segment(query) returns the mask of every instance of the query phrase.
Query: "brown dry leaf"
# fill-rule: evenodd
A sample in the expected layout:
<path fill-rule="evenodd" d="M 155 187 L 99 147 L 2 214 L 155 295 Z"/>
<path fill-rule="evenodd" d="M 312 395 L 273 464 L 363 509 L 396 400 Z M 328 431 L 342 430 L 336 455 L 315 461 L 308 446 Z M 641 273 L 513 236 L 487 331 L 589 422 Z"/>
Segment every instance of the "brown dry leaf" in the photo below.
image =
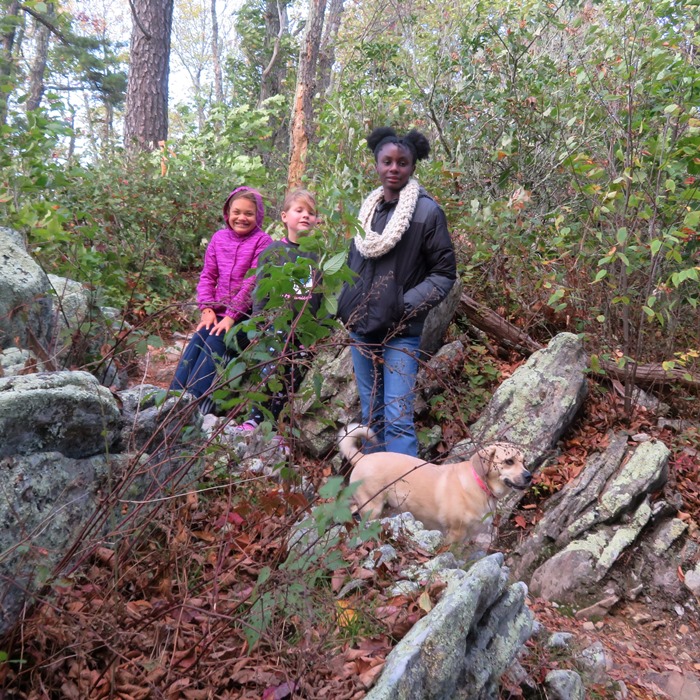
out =
<path fill-rule="evenodd" d="M 384 668 L 384 660 L 377 660 L 375 663 L 359 674 L 359 679 L 365 688 L 369 689 Z"/>
<path fill-rule="evenodd" d="M 94 555 L 97 560 L 106 565 L 112 565 L 114 558 L 115 553 L 112 549 L 105 547 L 99 547 L 94 551 Z"/>
<path fill-rule="evenodd" d="M 166 697 L 170 700 L 178 700 L 182 697 L 183 691 L 189 687 L 191 683 L 190 679 L 185 678 L 181 678 L 172 683 L 166 691 Z"/>
<path fill-rule="evenodd" d="M 141 619 L 146 614 L 152 610 L 152 604 L 146 600 L 136 600 L 134 601 L 129 601 L 126 605 L 126 609 L 130 616 L 136 619 Z"/>
<path fill-rule="evenodd" d="M 207 530 L 199 530 L 193 531 L 191 533 L 193 537 L 203 541 L 211 544 L 216 542 L 218 538 L 211 532 Z"/>
<path fill-rule="evenodd" d="M 346 578 L 345 574 L 337 573 L 332 576 L 331 583 L 332 592 L 337 593 L 341 589 L 344 582 Z"/>
<path fill-rule="evenodd" d="M 376 575 L 374 570 L 370 570 L 363 568 L 359 567 L 353 570 L 352 575 L 353 579 L 359 579 L 363 580 L 372 578 Z"/>

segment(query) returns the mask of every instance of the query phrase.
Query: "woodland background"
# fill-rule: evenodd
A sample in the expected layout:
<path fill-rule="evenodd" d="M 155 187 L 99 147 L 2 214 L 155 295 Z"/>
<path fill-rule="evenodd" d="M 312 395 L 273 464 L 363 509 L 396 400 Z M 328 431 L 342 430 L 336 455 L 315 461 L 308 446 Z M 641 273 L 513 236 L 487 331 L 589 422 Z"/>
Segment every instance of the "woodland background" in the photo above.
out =
<path fill-rule="evenodd" d="M 316 192 L 324 220 L 309 245 L 319 249 L 327 312 L 347 272 L 342 265 L 362 198 L 378 184 L 364 138 L 373 127 L 419 128 L 432 139 L 432 158 L 418 167 L 419 180 L 447 211 L 465 291 L 456 336 L 471 319 L 465 308 L 507 319 L 509 336 L 529 351 L 563 330 L 581 334 L 591 358 L 592 378 L 617 378 L 619 405 L 596 389 L 592 394 L 587 418 L 569 440 L 579 452 L 623 418 L 630 432 L 647 423 L 634 414 L 632 388 L 654 385 L 677 417 L 697 419 L 700 354 L 700 189 L 700 5 L 697 1 L 503 2 L 427 2 L 420 0 L 312 0 L 308 3 L 248 0 L 236 6 L 217 0 L 145 0 L 113 4 L 0 0 L 0 225 L 19 230 L 46 271 L 81 281 L 93 291 L 97 305 L 118 307 L 130 325 L 111 348 L 74 340 L 70 369 L 141 354 L 193 323 L 191 301 L 207 238 L 221 225 L 221 207 L 228 192 L 242 183 L 259 188 L 266 198 L 266 228 L 279 235 L 278 208 L 288 187 L 300 183 Z M 313 570 L 284 579 L 279 539 L 307 505 L 290 503 L 288 494 L 262 480 L 221 498 L 193 489 L 155 515 L 149 531 L 114 534 L 115 550 L 96 548 L 92 566 L 26 623 L 18 648 L 0 651 L 0 680 L 31 697 L 109 697 L 149 697 L 152 687 L 169 688 L 167 697 L 200 697 L 234 677 L 253 697 L 285 687 L 278 675 L 285 663 L 314 689 L 331 678 L 350 687 L 342 697 L 362 697 L 355 678 L 365 673 L 369 684 L 381 667 L 377 649 L 387 650 L 432 604 L 430 599 L 397 603 L 394 626 L 377 642 L 375 620 L 356 611 L 337 617 L 337 600 L 321 600 L 325 575 Z M 457 439 L 489 398 L 495 384 L 523 360 L 497 351 L 483 338 L 474 340 L 451 388 L 431 400 L 431 420 Z M 202 612 L 225 562 L 209 558 L 224 526 L 237 528 L 234 578 L 255 590 L 269 580 L 265 595 L 283 612 L 274 625 L 255 606 L 235 608 L 243 631 L 224 657 L 203 655 L 231 633 L 230 621 Z M 200 598 L 198 615 L 172 614 L 173 656 L 161 668 L 148 655 L 163 640 L 129 637 L 134 611 L 189 597 Z M 328 466 L 301 461 L 325 497 L 350 513 Z M 309 345 L 332 333 L 334 325 L 301 318 L 297 330 Z M 531 497 L 553 492 L 567 480 L 567 470 L 551 466 Z M 698 513 L 697 467 L 677 477 L 687 488 L 686 510 Z M 663 629 L 649 643 L 645 664 L 666 641 Z M 290 614 L 292 603 L 279 592 L 295 592 L 302 618 Z M 700 447 L 697 427 L 683 436 L 684 446 Z M 290 629 L 309 634 L 311 618 L 316 632 L 301 645 Z M 342 655 L 327 640 L 339 631 L 345 646 Z M 284 294 L 284 274 L 268 284 Z M 136 641 L 146 650 L 130 667 Z M 199 672 L 201 687 L 184 693 Z M 345 670 L 342 674 L 323 654 L 331 654 Z M 229 407 L 242 412 L 244 398 Z"/>
<path fill-rule="evenodd" d="M 128 5 L 2 1 L 0 76 L 0 224 L 21 230 L 46 269 L 90 284 L 103 303 L 123 308 L 139 329 L 178 326 L 178 303 L 190 296 L 206 238 L 218 227 L 224 195 L 242 182 L 262 189 L 269 206 L 267 224 L 272 228 L 286 186 L 302 183 L 316 191 L 325 217 L 324 245 L 330 254 L 343 250 L 361 199 L 377 183 L 363 137 L 376 125 L 423 129 L 434 143 L 432 159 L 419 167 L 420 180 L 447 211 L 466 291 L 537 338 L 561 329 L 585 334 L 596 372 L 614 364 L 630 386 L 640 364 L 656 363 L 654 377 L 696 386 L 699 329 L 700 99 L 698 44 L 700 9 L 697 2 L 452 2 L 313 0 L 309 3 L 247 0 L 238 6 L 192 0 L 150 0 Z"/>

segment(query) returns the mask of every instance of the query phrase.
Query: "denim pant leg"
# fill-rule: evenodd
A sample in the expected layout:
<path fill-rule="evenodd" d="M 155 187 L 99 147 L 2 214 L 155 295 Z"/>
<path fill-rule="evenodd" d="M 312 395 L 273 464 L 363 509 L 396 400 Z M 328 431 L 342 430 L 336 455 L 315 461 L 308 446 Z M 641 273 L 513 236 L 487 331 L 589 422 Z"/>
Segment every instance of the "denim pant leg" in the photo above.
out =
<path fill-rule="evenodd" d="M 351 332 L 350 336 L 353 341 L 351 348 L 355 377 L 361 405 L 361 419 L 363 424 L 371 427 L 375 433 L 376 441 L 374 445 L 366 445 L 365 452 L 372 452 L 384 451 L 384 380 L 382 362 L 383 346 L 376 343 L 370 343 L 361 336 Z"/>
<path fill-rule="evenodd" d="M 226 347 L 224 341 L 224 334 L 216 335 L 210 334 L 208 329 L 203 328 L 196 332 L 187 347 L 176 371 L 175 377 L 171 385 L 171 389 L 185 389 L 198 398 L 207 392 L 215 379 L 217 366 L 226 355 Z"/>
<path fill-rule="evenodd" d="M 392 338 L 385 343 L 383 356 L 384 362 L 383 370 L 384 380 L 384 435 L 386 451 L 418 456 L 418 443 L 414 422 L 415 385 L 418 370 L 420 337 L 418 336 Z"/>
<path fill-rule="evenodd" d="M 187 345 L 180 359 L 173 379 L 170 386 L 170 390 L 177 391 L 181 391 L 186 389 L 189 383 L 189 379 L 198 360 L 206 339 L 208 332 L 203 329 L 194 333 Z"/>

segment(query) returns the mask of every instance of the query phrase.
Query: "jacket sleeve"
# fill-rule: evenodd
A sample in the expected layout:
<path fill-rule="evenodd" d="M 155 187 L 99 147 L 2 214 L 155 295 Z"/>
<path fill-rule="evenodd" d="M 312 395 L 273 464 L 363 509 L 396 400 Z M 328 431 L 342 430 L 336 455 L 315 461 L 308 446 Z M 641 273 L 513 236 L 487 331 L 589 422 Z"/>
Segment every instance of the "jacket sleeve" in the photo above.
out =
<path fill-rule="evenodd" d="M 252 296 L 252 310 L 251 314 L 254 316 L 260 315 L 263 311 L 269 300 L 269 296 L 262 296 L 258 287 L 258 281 L 270 276 L 270 272 L 266 270 L 267 265 L 272 264 L 272 247 L 266 247 L 258 257 L 258 264 L 255 278 L 256 282 L 253 289 Z"/>
<path fill-rule="evenodd" d="M 204 264 L 197 287 L 197 293 L 198 307 L 202 310 L 209 307 L 217 306 L 215 290 L 219 274 L 216 250 L 216 238 L 212 237 L 205 252 Z"/>
<path fill-rule="evenodd" d="M 230 317 L 237 321 L 250 313 L 252 306 L 252 294 L 256 281 L 256 276 L 252 274 L 243 279 L 239 290 L 231 300 L 224 314 Z M 256 243 L 253 253 L 253 257 L 249 266 L 249 270 L 257 271 L 260 255 L 272 242 L 271 236 L 266 235 L 260 237 Z"/>
<path fill-rule="evenodd" d="M 434 214 L 428 219 L 423 237 L 421 252 L 426 264 L 427 275 L 419 284 L 404 293 L 405 312 L 410 313 L 419 309 L 422 314 L 435 306 L 447 296 L 456 279 L 456 259 L 452 243 L 447 226 L 445 214 L 439 206 L 435 205 Z"/>

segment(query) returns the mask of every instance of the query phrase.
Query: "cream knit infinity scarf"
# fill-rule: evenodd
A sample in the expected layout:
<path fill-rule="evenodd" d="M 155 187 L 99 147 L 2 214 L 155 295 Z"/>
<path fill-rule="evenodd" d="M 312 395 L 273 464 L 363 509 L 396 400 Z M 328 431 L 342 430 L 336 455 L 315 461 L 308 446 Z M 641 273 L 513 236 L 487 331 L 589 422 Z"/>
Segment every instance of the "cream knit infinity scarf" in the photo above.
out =
<path fill-rule="evenodd" d="M 419 183 L 412 177 L 400 193 L 398 202 L 390 220 L 381 235 L 371 229 L 372 219 L 377 206 L 382 199 L 384 189 L 380 186 L 376 189 L 364 200 L 359 213 L 359 220 L 366 235 L 357 234 L 354 239 L 355 245 L 359 253 L 365 258 L 378 258 L 385 254 L 397 244 L 410 224 L 419 195 Z"/>

